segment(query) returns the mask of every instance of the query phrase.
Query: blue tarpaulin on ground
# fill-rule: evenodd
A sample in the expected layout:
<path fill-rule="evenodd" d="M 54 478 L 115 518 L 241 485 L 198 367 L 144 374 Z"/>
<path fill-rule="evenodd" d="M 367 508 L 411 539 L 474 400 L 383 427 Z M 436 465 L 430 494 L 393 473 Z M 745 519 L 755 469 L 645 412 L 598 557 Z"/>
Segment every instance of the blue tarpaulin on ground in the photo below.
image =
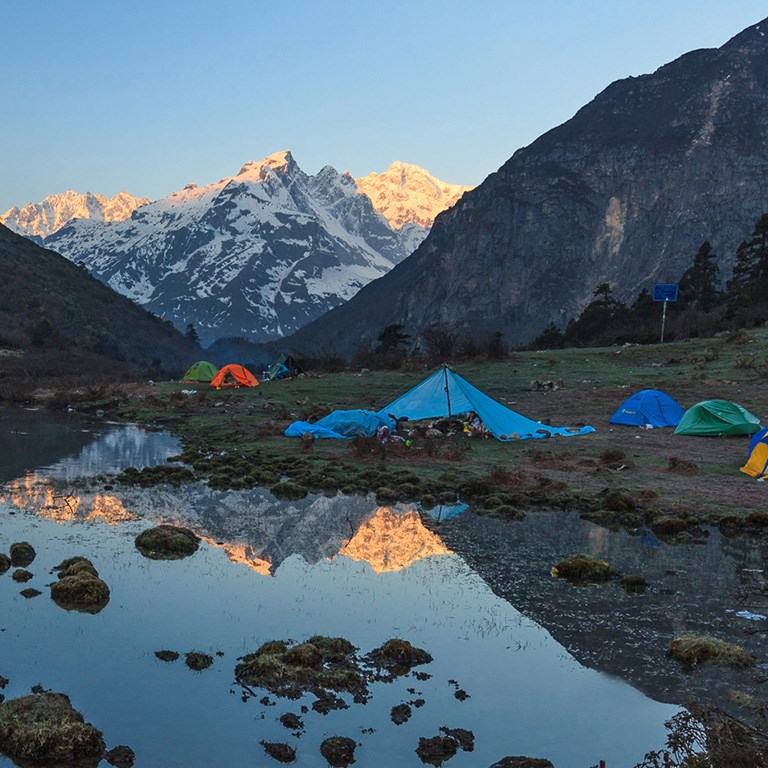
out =
<path fill-rule="evenodd" d="M 379 411 L 380 415 L 391 415 L 398 418 L 405 417 L 412 421 L 458 415 L 474 411 L 480 418 L 486 427 L 497 439 L 504 441 L 555 436 L 567 436 L 595 432 L 591 425 L 580 428 L 553 427 L 529 419 L 499 403 L 472 385 L 458 374 L 445 367 L 440 369 L 409 391 Z"/>
<path fill-rule="evenodd" d="M 283 433 L 289 437 L 299 437 L 308 433 L 318 438 L 344 438 L 374 435 L 380 426 L 385 426 L 392 430 L 396 427 L 394 422 L 384 415 L 366 410 L 336 410 L 319 420 L 314 424 L 302 421 L 293 422 Z"/>
<path fill-rule="evenodd" d="M 663 392 L 655 390 L 642 390 L 632 395 L 624 401 L 611 418 L 609 423 L 616 424 L 645 427 L 677 427 L 685 412 L 684 408 L 670 396 Z"/>

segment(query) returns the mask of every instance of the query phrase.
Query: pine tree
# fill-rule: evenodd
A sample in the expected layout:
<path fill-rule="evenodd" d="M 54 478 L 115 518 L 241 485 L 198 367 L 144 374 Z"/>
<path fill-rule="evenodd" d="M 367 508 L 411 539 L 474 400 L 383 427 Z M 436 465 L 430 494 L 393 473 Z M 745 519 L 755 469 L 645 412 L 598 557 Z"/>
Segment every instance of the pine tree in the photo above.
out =
<path fill-rule="evenodd" d="M 593 295 L 593 300 L 582 312 L 577 319 L 570 321 L 565 332 L 566 344 L 579 345 L 613 343 L 620 327 L 624 320 L 628 310 L 625 305 L 613 297 L 611 288 L 609 283 L 605 282 L 598 286 Z"/>
<path fill-rule="evenodd" d="M 404 352 L 406 347 L 410 344 L 410 335 L 403 333 L 403 324 L 390 324 L 384 328 L 377 338 L 378 344 L 376 349 L 376 353 Z"/>
<path fill-rule="evenodd" d="M 199 338 L 196 330 L 194 324 L 188 323 L 186 327 L 185 336 L 186 339 L 195 344 L 199 344 Z"/>
<path fill-rule="evenodd" d="M 688 306 L 697 306 L 706 311 L 710 310 L 717 302 L 720 296 L 719 286 L 720 274 L 716 256 L 709 241 L 705 240 L 699 248 L 690 267 L 684 272 L 679 281 L 680 302 Z"/>
<path fill-rule="evenodd" d="M 760 294 L 764 284 L 768 279 L 768 214 L 763 214 L 756 224 L 750 240 L 742 242 L 738 247 L 732 276 L 727 285 L 727 292 L 731 303 L 742 301 L 750 301 L 752 296 Z"/>

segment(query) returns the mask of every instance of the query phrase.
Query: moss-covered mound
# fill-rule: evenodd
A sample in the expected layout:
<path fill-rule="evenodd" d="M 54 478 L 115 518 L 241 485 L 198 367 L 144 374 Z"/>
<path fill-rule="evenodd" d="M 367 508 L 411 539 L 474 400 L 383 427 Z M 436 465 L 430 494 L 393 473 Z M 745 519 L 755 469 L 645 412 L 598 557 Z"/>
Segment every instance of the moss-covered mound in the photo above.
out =
<path fill-rule="evenodd" d="M 13 580 L 20 583 L 25 583 L 33 578 L 33 574 L 29 571 L 22 568 L 18 568 L 13 572 L 12 577 Z"/>
<path fill-rule="evenodd" d="M 68 610 L 76 610 L 88 613 L 97 613 L 105 607 L 109 600 L 110 594 L 109 588 L 103 580 L 90 574 L 79 574 L 66 577 L 51 585 L 51 597 L 59 606 Z"/>
<path fill-rule="evenodd" d="M 381 647 L 375 649 L 369 654 L 368 659 L 377 666 L 385 669 L 394 676 L 399 676 L 407 673 L 415 666 L 432 662 L 432 656 L 422 649 L 412 646 L 410 642 L 397 638 L 386 641 Z"/>
<path fill-rule="evenodd" d="M 9 557 L 4 553 L 0 553 L 0 575 L 5 573 L 11 566 L 11 561 Z"/>
<path fill-rule="evenodd" d="M 185 654 L 185 664 L 191 669 L 195 671 L 201 671 L 210 667 L 213 663 L 213 658 L 208 654 L 196 651 L 192 651 Z"/>
<path fill-rule="evenodd" d="M 51 585 L 51 598 L 58 605 L 67 610 L 74 610 L 94 614 L 99 612 L 108 604 L 110 597 L 110 591 L 107 585 L 99 576 L 91 561 L 83 557 L 75 557 L 64 561 L 53 570 L 58 571 L 59 580 Z"/>
<path fill-rule="evenodd" d="M 285 481 L 275 484 L 270 488 L 270 492 L 279 500 L 297 500 L 305 498 L 308 493 L 307 487 L 299 483 L 292 481 Z"/>
<path fill-rule="evenodd" d="M 625 591 L 630 594 L 643 594 L 648 586 L 647 580 L 640 574 L 627 574 L 621 578 L 620 583 Z"/>
<path fill-rule="evenodd" d="M 415 750 L 422 763 L 438 766 L 455 755 L 459 746 L 456 740 L 447 736 L 437 736 L 430 738 L 420 737 L 418 746 Z"/>
<path fill-rule="evenodd" d="M 155 651 L 155 656 L 160 660 L 166 662 L 171 662 L 175 661 L 179 658 L 180 654 L 178 652 L 171 650 L 163 649 L 161 650 Z"/>
<path fill-rule="evenodd" d="M 334 736 L 325 739 L 321 744 L 320 749 L 321 754 L 332 768 L 345 768 L 355 762 L 354 752 L 357 745 L 353 739 L 345 737 Z"/>
<path fill-rule="evenodd" d="M 131 768 L 135 762 L 135 753 L 130 747 L 123 745 L 118 745 L 104 754 L 104 758 L 108 763 L 116 768 Z"/>
<path fill-rule="evenodd" d="M 296 757 L 296 752 L 291 746 L 285 743 L 261 741 L 261 743 L 268 755 L 279 762 L 286 763 L 295 761 Z"/>
<path fill-rule="evenodd" d="M 291 645 L 282 641 L 270 641 L 261 646 L 256 652 L 242 657 L 235 670 L 236 679 L 242 684 L 263 688 L 279 696 L 298 698 L 305 692 L 312 692 L 320 699 L 332 698 L 331 692 L 347 692 L 358 698 L 364 698 L 367 694 L 367 680 L 354 654 L 355 648 L 346 639 L 315 636 L 303 643 Z"/>
<path fill-rule="evenodd" d="M 738 645 L 721 640 L 711 636 L 702 636 L 691 634 L 687 634 L 673 640 L 668 647 L 668 655 L 689 668 L 694 668 L 704 663 L 708 662 L 740 668 L 749 667 L 755 665 L 756 659 Z"/>
<path fill-rule="evenodd" d="M 25 567 L 31 564 L 35 560 L 36 553 L 32 545 L 27 542 L 18 542 L 11 545 L 10 550 L 10 557 L 12 565 L 19 567 Z"/>
<path fill-rule="evenodd" d="M 606 581 L 618 576 L 618 571 L 606 562 L 590 555 L 582 554 L 577 554 L 558 563 L 555 567 L 556 571 L 555 575 L 577 584 L 597 583 Z"/>
<path fill-rule="evenodd" d="M 129 485 L 137 485 L 143 487 L 153 487 L 159 485 L 166 484 L 176 487 L 195 480 L 195 474 L 186 468 L 163 465 L 148 467 L 139 470 L 133 467 L 129 467 L 117 477 L 117 481 Z"/>
<path fill-rule="evenodd" d="M 171 525 L 160 525 L 144 531 L 136 537 L 135 544 L 140 553 L 149 559 L 182 559 L 195 553 L 199 546 L 199 537 L 192 531 L 183 527 Z"/>
<path fill-rule="evenodd" d="M 98 572 L 92 562 L 88 559 L 82 556 L 76 556 L 71 558 L 66 559 L 52 569 L 56 572 L 59 578 L 85 572 L 98 577 Z"/>
<path fill-rule="evenodd" d="M 304 724 L 300 716 L 292 712 L 288 712 L 281 715 L 279 718 L 280 723 L 286 728 L 295 731 L 300 731 L 304 729 Z"/>
<path fill-rule="evenodd" d="M 72 708 L 69 698 L 61 693 L 45 692 L 8 700 L 0 704 L 0 750 L 15 760 L 37 763 L 50 763 L 65 764 L 81 761 L 79 765 L 97 765 L 104 751 L 105 745 L 100 731 L 91 724 L 84 722 L 83 716 Z"/>
<path fill-rule="evenodd" d="M 412 715 L 412 709 L 407 703 L 402 703 L 391 708 L 390 718 L 395 725 L 401 725 L 408 721 Z"/>

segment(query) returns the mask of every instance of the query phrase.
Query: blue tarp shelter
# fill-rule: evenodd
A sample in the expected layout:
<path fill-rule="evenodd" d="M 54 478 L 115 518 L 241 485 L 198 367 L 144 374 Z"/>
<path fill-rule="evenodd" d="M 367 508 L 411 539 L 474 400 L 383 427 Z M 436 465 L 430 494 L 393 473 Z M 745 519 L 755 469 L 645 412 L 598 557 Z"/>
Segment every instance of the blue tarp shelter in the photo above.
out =
<path fill-rule="evenodd" d="M 387 426 L 390 430 L 394 430 L 395 426 L 394 422 L 387 417 L 374 412 L 363 410 L 336 410 L 314 423 L 299 421 L 294 422 L 285 430 L 284 434 L 289 437 L 299 437 L 308 433 L 318 438 L 345 438 L 374 435 L 380 426 Z"/>
<path fill-rule="evenodd" d="M 670 396 L 661 391 L 648 389 L 640 391 L 627 398 L 612 416 L 609 423 L 614 424 L 643 427 L 677 427 L 685 412 L 684 408 Z"/>
<path fill-rule="evenodd" d="M 412 421 L 432 418 L 451 417 L 474 411 L 480 418 L 488 430 L 500 441 L 548 437 L 558 435 L 567 436 L 595 432 L 591 425 L 580 428 L 553 427 L 532 420 L 506 407 L 484 393 L 447 367 L 443 367 L 406 393 L 379 411 L 380 415 L 391 415 L 398 418 L 405 417 Z"/>

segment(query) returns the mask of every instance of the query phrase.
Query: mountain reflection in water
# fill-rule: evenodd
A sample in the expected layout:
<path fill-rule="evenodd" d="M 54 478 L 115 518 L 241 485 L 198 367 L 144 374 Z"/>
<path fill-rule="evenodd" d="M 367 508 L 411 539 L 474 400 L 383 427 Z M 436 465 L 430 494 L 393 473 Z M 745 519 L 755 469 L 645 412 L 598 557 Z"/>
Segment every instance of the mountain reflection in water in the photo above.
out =
<path fill-rule="evenodd" d="M 560 768 L 582 768 L 604 758 L 611 765 L 631 765 L 663 741 L 663 722 L 677 710 L 650 700 L 626 684 L 581 666 L 543 629 L 503 600 L 408 507 L 378 507 L 372 498 L 319 496 L 292 502 L 277 501 L 267 490 L 220 492 L 196 483 L 176 489 L 117 486 L 107 494 L 98 484 L 79 483 L 78 456 L 67 455 L 62 462 L 11 477 L 0 497 L 4 541 L 29 540 L 38 551 L 32 584 L 42 589 L 52 565 L 78 553 L 90 557 L 111 589 L 111 603 L 96 616 L 70 615 L 43 596 L 25 602 L 11 578 L 0 579 L 0 616 L 8 617 L 0 637 L 0 673 L 11 680 L 4 695 L 21 696 L 37 683 L 66 692 L 88 720 L 104 731 L 108 744 L 127 743 L 137 752 L 137 765 L 193 768 L 212 765 L 266 764 L 259 741 L 287 741 L 297 748 L 302 766 L 324 768 L 318 745 L 329 734 L 347 735 L 358 741 L 357 766 L 421 766 L 414 751 L 420 737 L 435 736 L 441 726 L 470 728 L 476 736 L 475 752 L 457 754 L 450 762 L 456 768 L 485 766 L 510 753 L 548 757 Z M 310 710 L 299 740 L 279 725 L 278 716 L 311 701 L 284 702 L 268 707 L 254 699 L 243 702 L 231 682 L 236 659 L 272 639 L 303 639 L 315 634 L 346 637 L 364 653 L 391 637 L 403 637 L 434 655 L 426 679 L 377 684 L 370 703 L 322 716 Z M 121 436 L 109 431 L 82 448 L 83 468 L 88 475 L 142 465 L 139 454 L 157 462 L 179 449 L 169 437 L 137 431 Z M 209 545 L 183 561 L 151 561 L 140 556 L 132 537 L 151 524 L 172 521 L 193 528 Z M 180 663 L 164 664 L 153 656 L 161 648 L 219 653 L 209 671 L 194 674 Z M 416 698 L 427 701 L 405 725 L 395 726 L 388 717 L 393 706 Z M 471 696 L 459 702 L 452 679 Z"/>

